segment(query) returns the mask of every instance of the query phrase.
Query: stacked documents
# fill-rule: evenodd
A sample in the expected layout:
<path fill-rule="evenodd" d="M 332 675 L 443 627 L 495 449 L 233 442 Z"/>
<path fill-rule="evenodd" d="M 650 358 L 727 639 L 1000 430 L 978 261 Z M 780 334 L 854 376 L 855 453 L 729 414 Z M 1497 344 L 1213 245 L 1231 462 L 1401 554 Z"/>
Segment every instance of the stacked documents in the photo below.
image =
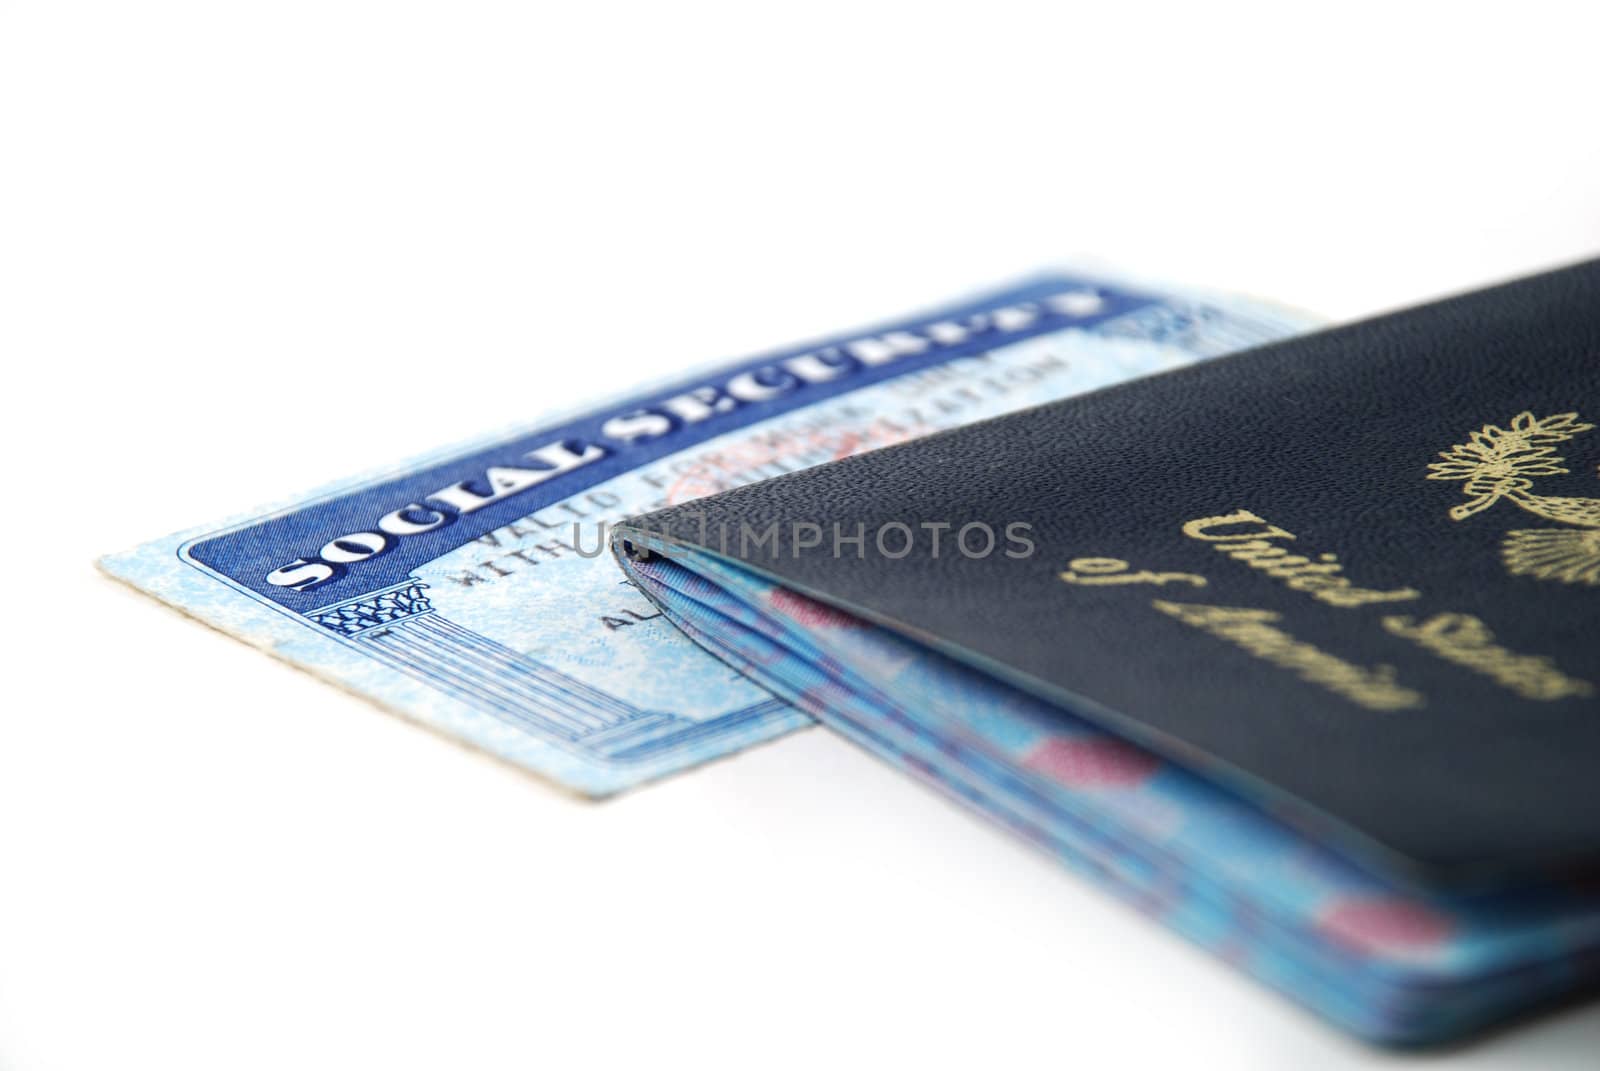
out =
<path fill-rule="evenodd" d="M 617 529 L 618 560 L 667 616 L 721 660 L 866 747 L 1041 846 L 1183 935 L 1357 1033 L 1393 1043 L 1444 1040 L 1600 981 L 1600 419 L 1600 261 L 1145 378 L 658 511 Z"/>
<path fill-rule="evenodd" d="M 702 645 L 855 742 L 984 814 L 1153 918 L 1357 1034 L 1382 1042 L 1416 1044 L 1448 1039 L 1593 982 L 1600 949 L 1600 893 L 1593 885 L 1440 897 L 1368 871 L 1182 765 L 918 645 L 718 560 L 679 553 L 677 562 L 658 558 L 633 565 L 663 609 Z"/>
<path fill-rule="evenodd" d="M 820 721 L 1039 846 L 1217 955 L 1363 1036 L 1407 1044 L 1448 1038 L 1595 982 L 1600 972 L 1600 708 L 1600 490 L 1592 480 L 1600 459 L 1600 267 L 1587 265 L 1330 332 L 1268 305 L 1059 273 L 871 328 L 753 358 L 150 543 L 102 563 L 111 575 L 350 690 L 589 796 L 616 792 Z"/>
<path fill-rule="evenodd" d="M 1052 274 L 890 323 L 706 370 L 585 412 L 551 418 L 514 433 L 358 478 L 220 523 L 202 525 L 103 560 L 103 569 L 186 612 L 360 695 L 589 796 L 613 793 L 810 725 L 812 719 L 701 653 L 627 584 L 605 549 L 608 526 L 624 517 L 1267 341 L 1310 326 L 1304 318 L 1252 301 L 1197 296 L 1078 274 Z"/>

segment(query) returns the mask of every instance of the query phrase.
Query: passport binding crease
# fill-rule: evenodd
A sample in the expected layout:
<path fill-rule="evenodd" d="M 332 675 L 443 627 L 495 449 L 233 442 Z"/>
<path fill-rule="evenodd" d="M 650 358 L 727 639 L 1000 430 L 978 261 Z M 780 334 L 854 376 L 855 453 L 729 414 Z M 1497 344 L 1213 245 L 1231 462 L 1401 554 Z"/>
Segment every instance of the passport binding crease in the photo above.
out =
<path fill-rule="evenodd" d="M 587 795 L 606 795 L 810 725 L 811 719 L 712 662 L 661 620 L 572 529 L 931 430 L 1283 335 L 1306 326 L 1306 319 L 1244 301 L 1191 297 L 1085 274 L 1052 273 L 878 326 L 677 377 L 605 404 L 424 457 L 224 524 L 204 526 L 101 560 L 106 572 L 356 694 Z"/>

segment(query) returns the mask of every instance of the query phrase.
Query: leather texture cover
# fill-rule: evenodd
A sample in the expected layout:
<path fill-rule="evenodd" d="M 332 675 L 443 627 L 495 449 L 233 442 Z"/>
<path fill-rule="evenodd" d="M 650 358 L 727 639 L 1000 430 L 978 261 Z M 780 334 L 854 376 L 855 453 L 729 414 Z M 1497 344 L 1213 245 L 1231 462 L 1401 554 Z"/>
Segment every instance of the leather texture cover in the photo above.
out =
<path fill-rule="evenodd" d="M 639 518 L 617 532 L 624 553 L 691 545 L 939 650 L 1223 780 L 1301 827 L 1426 880 L 1515 875 L 1593 864 L 1600 856 L 1600 478 L 1600 297 L 1600 260 L 1160 375 L 738 489 Z"/>

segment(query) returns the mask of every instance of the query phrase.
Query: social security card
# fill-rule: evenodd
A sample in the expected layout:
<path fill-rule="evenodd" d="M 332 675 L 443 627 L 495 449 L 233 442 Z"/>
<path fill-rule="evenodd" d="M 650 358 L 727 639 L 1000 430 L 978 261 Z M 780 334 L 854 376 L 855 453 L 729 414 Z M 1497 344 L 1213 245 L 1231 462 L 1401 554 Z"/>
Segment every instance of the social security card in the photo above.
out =
<path fill-rule="evenodd" d="M 202 620 L 383 706 L 587 795 L 605 796 L 811 724 L 811 718 L 733 672 L 686 639 L 627 583 L 606 549 L 609 523 L 739 485 L 1275 339 L 1314 326 L 1306 317 L 1258 302 L 1177 292 L 1070 271 L 1046 274 L 920 315 L 715 368 L 577 416 L 557 418 L 218 524 L 204 525 L 101 560 L 106 572 Z"/>

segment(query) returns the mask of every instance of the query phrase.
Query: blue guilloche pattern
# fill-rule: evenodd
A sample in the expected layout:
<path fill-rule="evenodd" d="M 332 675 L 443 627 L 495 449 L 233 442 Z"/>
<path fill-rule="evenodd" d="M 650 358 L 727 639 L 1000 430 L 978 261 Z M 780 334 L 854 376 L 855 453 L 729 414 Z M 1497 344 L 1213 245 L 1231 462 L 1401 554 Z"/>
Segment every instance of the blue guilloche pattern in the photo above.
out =
<path fill-rule="evenodd" d="M 104 560 L 106 571 L 233 635 L 404 715 L 585 794 L 609 794 L 812 724 L 808 716 L 711 660 L 670 626 L 622 577 L 604 547 L 604 524 L 723 489 L 1280 338 L 1312 325 L 1303 317 L 1250 301 L 1185 295 L 1078 274 L 1050 274 L 927 312 L 714 368 L 456 450 L 434 454 L 224 523 L 203 526 Z"/>

